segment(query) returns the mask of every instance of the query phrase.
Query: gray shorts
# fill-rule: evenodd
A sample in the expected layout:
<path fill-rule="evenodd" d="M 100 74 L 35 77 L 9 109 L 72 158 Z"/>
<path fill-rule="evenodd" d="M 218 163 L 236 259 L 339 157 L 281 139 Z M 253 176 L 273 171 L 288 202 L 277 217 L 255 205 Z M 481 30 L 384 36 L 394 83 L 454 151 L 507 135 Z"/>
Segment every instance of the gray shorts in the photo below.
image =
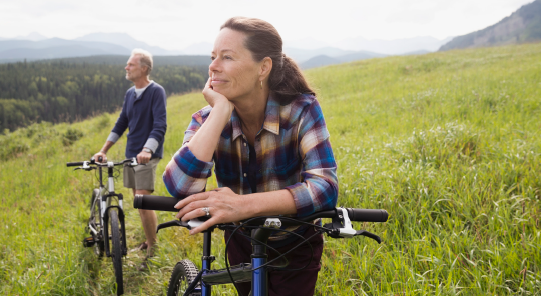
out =
<path fill-rule="evenodd" d="M 124 187 L 128 188 L 132 188 L 136 190 L 143 190 L 154 191 L 154 181 L 155 183 L 157 165 L 161 158 L 153 158 L 145 165 L 140 165 L 133 167 L 131 167 L 127 164 L 124 165 L 123 174 Z"/>

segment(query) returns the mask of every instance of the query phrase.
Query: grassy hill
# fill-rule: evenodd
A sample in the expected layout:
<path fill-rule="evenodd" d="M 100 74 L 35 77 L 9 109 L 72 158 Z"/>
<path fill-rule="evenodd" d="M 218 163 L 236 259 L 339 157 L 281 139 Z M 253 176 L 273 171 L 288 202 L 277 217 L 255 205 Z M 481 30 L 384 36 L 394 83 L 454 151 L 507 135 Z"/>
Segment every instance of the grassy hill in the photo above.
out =
<path fill-rule="evenodd" d="M 391 214 L 388 223 L 356 225 L 383 237 L 381 246 L 369 239 L 336 240 L 327 238 L 317 290 L 318 295 L 535 295 L 541 290 L 541 143 L 539 118 L 541 113 L 541 44 L 524 45 L 442 52 L 416 56 L 388 57 L 314 69 L 305 72 L 318 92 L 331 135 L 331 140 L 339 166 L 340 195 L 338 204 L 345 206 L 386 209 Z M 96 179 L 90 173 L 66 169 L 65 162 L 86 159 L 101 146 L 118 114 L 106 114 L 87 121 L 53 126 L 41 123 L 0 137 L 1 160 L 0 247 L 0 295 L 111 295 L 113 288 L 112 264 L 107 260 L 96 261 L 90 250 L 82 247 L 88 197 Z M 159 233 L 160 249 L 149 273 L 138 273 L 135 266 L 143 257 L 144 253 L 130 252 L 125 260 L 124 275 L 127 295 L 163 295 L 173 266 L 181 257 L 199 261 L 201 236 L 190 237 L 184 229 L 167 229 Z M 201 94 L 169 97 L 165 158 L 157 168 L 161 173 L 168 159 L 180 145 L 191 114 L 205 104 Z M 137 212 L 131 206 L 132 197 L 124 190 L 126 197 L 128 246 L 132 248 L 144 238 Z M 217 232 L 214 245 L 215 267 L 223 266 L 223 241 Z M 110 159 L 123 158 L 124 138 L 112 149 Z M 215 295 L 234 295 L 230 286 L 219 287 Z M 171 220 L 173 213 L 159 213 L 160 222 Z M 157 182 L 157 194 L 166 194 L 162 182 Z"/>

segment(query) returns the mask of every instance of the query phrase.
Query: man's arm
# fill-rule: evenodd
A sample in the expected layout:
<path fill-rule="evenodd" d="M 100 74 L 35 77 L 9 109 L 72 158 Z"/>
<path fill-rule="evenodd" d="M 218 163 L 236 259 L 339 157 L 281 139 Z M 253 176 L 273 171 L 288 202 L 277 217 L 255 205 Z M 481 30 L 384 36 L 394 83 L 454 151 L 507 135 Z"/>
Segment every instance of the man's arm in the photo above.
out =
<path fill-rule="evenodd" d="M 160 87 L 155 92 L 153 98 L 153 102 L 151 111 L 153 116 L 153 124 L 152 129 L 142 151 L 137 155 L 138 162 L 144 164 L 148 162 L 156 152 L 160 144 L 163 143 L 166 130 L 167 126 L 166 111 L 166 95 L 164 89 Z"/>
<path fill-rule="evenodd" d="M 110 148 L 114 145 L 123 133 L 128 127 L 128 120 L 127 115 L 125 111 L 126 97 L 125 97 L 122 109 L 118 119 L 116 123 L 102 148 L 99 152 L 94 155 L 94 159 L 98 162 L 98 157 L 102 157 L 102 162 L 108 161 L 107 160 L 106 154 Z"/>

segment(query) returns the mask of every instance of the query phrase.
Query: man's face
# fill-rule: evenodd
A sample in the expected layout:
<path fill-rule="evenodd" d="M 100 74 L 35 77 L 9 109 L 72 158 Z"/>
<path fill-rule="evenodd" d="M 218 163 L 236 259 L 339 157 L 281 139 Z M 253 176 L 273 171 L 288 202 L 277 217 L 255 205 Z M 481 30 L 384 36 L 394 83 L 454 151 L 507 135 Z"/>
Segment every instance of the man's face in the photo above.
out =
<path fill-rule="evenodd" d="M 125 68 L 126 72 L 126 79 L 133 82 L 145 76 L 146 68 L 147 67 L 142 67 L 140 63 L 140 55 L 132 55 L 127 62 L 127 64 Z"/>

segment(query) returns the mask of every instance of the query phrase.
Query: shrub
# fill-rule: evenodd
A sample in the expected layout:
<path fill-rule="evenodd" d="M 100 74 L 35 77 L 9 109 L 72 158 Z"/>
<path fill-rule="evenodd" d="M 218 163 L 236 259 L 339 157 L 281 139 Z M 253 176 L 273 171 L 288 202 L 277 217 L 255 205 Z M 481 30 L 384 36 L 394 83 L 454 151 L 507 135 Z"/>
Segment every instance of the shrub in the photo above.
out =
<path fill-rule="evenodd" d="M 64 146 L 70 146 L 76 141 L 80 139 L 84 134 L 80 131 L 76 129 L 72 128 L 68 128 L 66 132 L 63 135 L 62 141 Z"/>

